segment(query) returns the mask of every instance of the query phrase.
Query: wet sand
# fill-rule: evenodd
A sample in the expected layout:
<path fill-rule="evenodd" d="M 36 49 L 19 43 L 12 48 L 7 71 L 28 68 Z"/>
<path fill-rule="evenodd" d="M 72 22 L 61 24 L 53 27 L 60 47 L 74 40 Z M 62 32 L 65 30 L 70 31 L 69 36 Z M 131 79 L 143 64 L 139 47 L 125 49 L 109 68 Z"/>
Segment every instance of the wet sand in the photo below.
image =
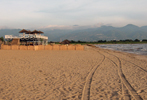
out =
<path fill-rule="evenodd" d="M 128 98 L 131 99 L 139 98 L 145 100 L 147 99 L 147 57 L 133 54 L 124 53 L 116 51 L 107 50 L 98 48 L 87 47 L 84 51 L 40 51 L 6 50 L 0 50 L 0 100 L 60 100 L 99 100 L 97 99 L 104 100 L 123 100 Z M 132 92 L 137 94 L 137 97 L 133 96 Z M 129 85 L 130 85 L 133 90 L 130 90 Z"/>

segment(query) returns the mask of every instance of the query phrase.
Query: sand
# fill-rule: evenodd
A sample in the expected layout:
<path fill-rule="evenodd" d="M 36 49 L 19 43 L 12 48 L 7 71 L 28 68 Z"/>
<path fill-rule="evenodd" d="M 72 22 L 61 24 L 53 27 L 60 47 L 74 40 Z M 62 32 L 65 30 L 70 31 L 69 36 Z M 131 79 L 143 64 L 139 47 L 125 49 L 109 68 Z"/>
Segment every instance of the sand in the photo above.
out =
<path fill-rule="evenodd" d="M 108 50 L 98 48 L 86 47 L 85 51 L 49 51 L 45 50 L 41 51 L 36 51 L 14 50 L 0 50 L 0 100 L 123 100 L 139 98 L 140 99 L 147 100 L 147 57 L 145 56 L 138 55 Z M 131 93 L 138 94 L 135 96 Z"/>

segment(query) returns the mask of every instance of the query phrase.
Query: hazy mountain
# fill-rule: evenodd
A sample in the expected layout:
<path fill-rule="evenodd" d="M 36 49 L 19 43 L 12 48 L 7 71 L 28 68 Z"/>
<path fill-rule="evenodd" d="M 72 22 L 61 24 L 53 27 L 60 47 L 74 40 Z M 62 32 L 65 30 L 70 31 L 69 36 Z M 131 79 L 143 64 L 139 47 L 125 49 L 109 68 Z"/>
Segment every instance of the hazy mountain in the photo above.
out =
<path fill-rule="evenodd" d="M 4 37 L 6 35 L 12 35 L 16 36 L 19 35 L 19 31 L 22 29 L 0 29 L 0 37 L 3 36 Z"/>
<path fill-rule="evenodd" d="M 147 26 L 143 26 L 142 25 L 141 30 L 146 31 L 147 31 Z"/>
<path fill-rule="evenodd" d="M 55 30 L 47 29 L 42 29 L 40 30 L 44 32 L 44 35 L 48 36 L 49 39 L 47 40 L 52 41 L 58 41 L 66 39 L 73 40 L 79 41 L 77 40 L 85 41 L 89 41 L 106 40 L 111 40 L 116 39 L 116 40 L 133 39 L 147 39 L 147 26 L 138 27 L 138 26 L 131 24 L 129 24 L 123 27 L 117 27 L 107 26 L 103 26 L 96 28 L 79 29 L 53 29 Z M 19 31 L 22 29 L 1 29 L 0 32 L 0 37 L 6 35 L 19 35 Z"/>

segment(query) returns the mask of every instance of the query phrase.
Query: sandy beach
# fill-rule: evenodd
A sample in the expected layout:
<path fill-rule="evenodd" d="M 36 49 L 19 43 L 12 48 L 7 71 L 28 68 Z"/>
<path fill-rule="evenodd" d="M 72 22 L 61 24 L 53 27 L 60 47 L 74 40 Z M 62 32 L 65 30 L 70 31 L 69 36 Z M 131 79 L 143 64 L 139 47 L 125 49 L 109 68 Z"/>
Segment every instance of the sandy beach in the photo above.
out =
<path fill-rule="evenodd" d="M 0 50 L 0 100 L 131 100 L 129 99 L 136 100 L 147 100 L 147 56 L 126 53 L 115 51 L 90 47 L 88 45 L 84 51 L 56 51 L 42 50 L 38 51 L 20 50 Z"/>

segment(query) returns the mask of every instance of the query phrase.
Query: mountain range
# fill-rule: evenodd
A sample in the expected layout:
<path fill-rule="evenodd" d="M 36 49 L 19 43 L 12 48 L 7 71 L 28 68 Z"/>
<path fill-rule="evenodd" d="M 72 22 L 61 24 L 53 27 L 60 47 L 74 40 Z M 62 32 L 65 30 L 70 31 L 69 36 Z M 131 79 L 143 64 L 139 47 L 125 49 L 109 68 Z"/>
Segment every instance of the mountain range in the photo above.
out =
<path fill-rule="evenodd" d="M 138 39 L 142 40 L 143 39 L 147 39 L 147 26 L 138 27 L 138 26 L 131 24 L 129 24 L 123 27 L 121 27 L 105 26 L 106 25 L 99 27 L 95 28 L 79 29 L 52 29 L 52 30 L 47 28 L 45 29 L 41 29 L 39 30 L 43 31 L 45 36 L 48 36 L 48 41 L 59 41 L 67 39 L 70 40 L 79 41 L 77 40 L 84 41 L 90 41 L 107 40 L 118 40 L 133 39 Z M 0 29 L 0 37 L 6 35 L 12 35 L 16 36 L 20 34 L 19 31 L 22 29 Z"/>

